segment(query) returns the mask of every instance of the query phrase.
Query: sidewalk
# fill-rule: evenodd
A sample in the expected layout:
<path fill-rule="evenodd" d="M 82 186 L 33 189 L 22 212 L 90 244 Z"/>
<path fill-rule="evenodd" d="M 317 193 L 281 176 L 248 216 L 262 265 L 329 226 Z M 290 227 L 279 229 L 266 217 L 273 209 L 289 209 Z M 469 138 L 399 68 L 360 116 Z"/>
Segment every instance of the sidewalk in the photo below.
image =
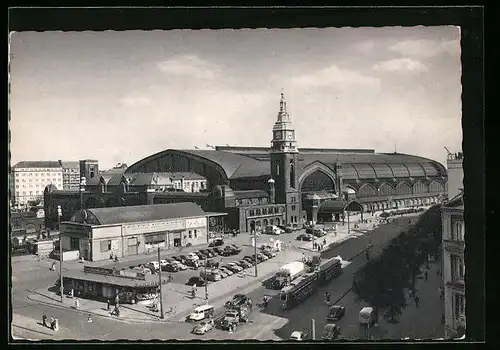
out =
<path fill-rule="evenodd" d="M 53 340 L 55 336 L 64 338 L 65 333 L 66 329 L 62 327 L 56 332 L 48 327 L 43 326 L 42 321 L 16 314 L 13 314 L 11 324 L 11 334 L 14 339 L 35 340 L 45 339 L 49 339 Z"/>
<path fill-rule="evenodd" d="M 165 319 L 161 320 L 158 313 L 153 312 L 143 305 L 122 305 L 120 318 L 110 315 L 106 308 L 106 303 L 84 299 L 80 299 L 80 310 L 74 310 L 74 300 L 65 296 L 62 306 L 58 295 L 45 289 L 37 291 L 28 297 L 31 300 L 43 303 L 47 303 L 66 308 L 71 308 L 75 311 L 90 313 L 105 317 L 113 318 L 123 322 L 132 323 L 138 323 L 174 321 L 184 322 L 186 317 L 195 307 L 205 303 L 205 287 L 198 287 L 198 294 L 196 299 L 192 300 L 190 294 L 192 287 L 177 283 L 168 283 L 162 286 L 163 304 Z M 257 240 L 257 248 L 264 244 L 269 244 L 271 238 L 283 240 L 284 249 L 273 258 L 258 264 L 258 277 L 255 277 L 254 267 L 248 268 L 241 273 L 230 276 L 217 282 L 210 283 L 207 288 L 209 296 L 209 303 L 217 309 L 235 294 L 240 293 L 246 294 L 262 286 L 264 282 L 274 275 L 281 266 L 291 261 L 302 260 L 304 251 L 313 251 L 311 242 L 298 241 L 294 240 L 298 232 L 294 234 L 288 234 L 280 236 L 258 235 Z M 338 244 L 365 232 L 369 229 L 373 229 L 373 223 L 363 224 L 359 223 L 359 229 L 347 233 L 347 224 L 338 226 L 336 234 L 332 232 L 316 241 L 321 242 L 326 238 L 327 246 Z M 236 243 L 241 246 L 249 246 L 251 238 L 249 234 L 242 234 L 225 239 L 226 244 Z M 120 265 L 128 266 L 133 263 L 138 264 L 138 256 L 134 256 L 120 261 Z M 183 249 L 182 254 L 201 249 L 209 244 L 197 246 Z M 155 254 L 139 256 L 141 260 L 149 261 L 157 258 Z M 160 252 L 162 257 L 179 254 L 177 250 L 171 251 Z M 110 261 L 87 263 L 91 266 L 102 266 Z M 355 216 L 351 216 L 351 228 L 359 219 Z M 72 262 L 81 269 L 83 264 Z M 64 268 L 69 268 L 67 262 Z M 171 307 L 172 311 L 168 312 Z"/>

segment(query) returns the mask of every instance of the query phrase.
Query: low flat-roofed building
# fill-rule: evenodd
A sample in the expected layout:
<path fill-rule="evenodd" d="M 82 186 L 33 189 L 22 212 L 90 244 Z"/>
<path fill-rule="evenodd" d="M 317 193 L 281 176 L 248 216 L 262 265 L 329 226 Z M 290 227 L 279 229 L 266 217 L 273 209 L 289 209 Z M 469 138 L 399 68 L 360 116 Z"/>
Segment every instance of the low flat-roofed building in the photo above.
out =
<path fill-rule="evenodd" d="M 165 250 L 188 245 L 193 246 L 209 242 L 210 234 L 215 234 L 219 227 L 223 227 L 220 222 L 227 213 L 210 213 L 203 211 L 201 207 L 194 203 L 176 203 L 172 204 L 163 204 L 120 207 L 86 209 L 77 211 L 72 217 L 70 221 L 61 223 L 61 237 L 63 251 L 71 251 L 78 250 L 80 254 L 85 260 L 94 261 L 108 259 L 111 255 L 121 257 L 141 254 L 158 247 Z"/>

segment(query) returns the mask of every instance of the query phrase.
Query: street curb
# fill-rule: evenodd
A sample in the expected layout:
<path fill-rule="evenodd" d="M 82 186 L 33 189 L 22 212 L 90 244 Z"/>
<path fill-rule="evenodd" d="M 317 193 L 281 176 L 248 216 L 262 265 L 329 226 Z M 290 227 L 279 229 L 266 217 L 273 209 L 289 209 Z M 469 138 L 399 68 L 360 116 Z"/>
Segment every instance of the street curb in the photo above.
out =
<path fill-rule="evenodd" d="M 55 304 L 48 302 L 37 300 L 30 297 L 32 296 L 27 296 L 27 299 L 33 302 L 53 307 L 55 308 L 68 310 L 82 314 L 89 314 L 100 317 L 120 322 L 130 324 L 142 324 L 155 322 L 166 323 L 173 323 L 166 320 L 157 319 L 159 320 L 148 320 L 133 318 L 119 318 L 111 316 L 103 315 L 92 310 L 87 310 L 75 309 L 69 306 Z"/>

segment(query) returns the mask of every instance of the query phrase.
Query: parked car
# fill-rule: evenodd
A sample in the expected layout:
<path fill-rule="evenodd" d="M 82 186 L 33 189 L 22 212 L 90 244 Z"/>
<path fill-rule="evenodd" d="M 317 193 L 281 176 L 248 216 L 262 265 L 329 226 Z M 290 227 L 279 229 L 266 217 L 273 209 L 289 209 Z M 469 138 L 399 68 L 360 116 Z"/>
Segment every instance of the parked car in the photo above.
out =
<path fill-rule="evenodd" d="M 215 255 L 207 249 L 201 249 L 200 252 L 209 258 L 211 258 Z"/>
<path fill-rule="evenodd" d="M 206 250 L 211 253 L 214 257 L 218 255 L 220 255 L 220 254 L 216 252 L 213 248 L 210 248 L 206 249 Z"/>
<path fill-rule="evenodd" d="M 229 263 L 229 265 L 234 266 L 240 269 L 236 271 L 240 272 L 246 268 L 246 263 L 245 266 L 240 265 L 238 261 L 234 261 L 234 262 Z"/>
<path fill-rule="evenodd" d="M 220 238 L 216 238 L 216 239 L 211 242 L 210 241 L 209 247 L 216 247 L 223 246 L 224 244 L 224 240 Z"/>
<path fill-rule="evenodd" d="M 167 260 L 163 259 L 161 260 L 160 261 L 160 266 L 162 267 L 166 266 L 169 262 Z"/>
<path fill-rule="evenodd" d="M 226 246 L 224 249 L 223 255 L 225 256 L 229 256 L 236 255 L 239 253 L 234 247 L 230 246 Z"/>
<path fill-rule="evenodd" d="M 205 267 L 210 268 L 218 268 L 220 264 L 218 261 L 212 259 L 210 260 L 206 260 L 205 265 Z"/>
<path fill-rule="evenodd" d="M 341 319 L 345 314 L 345 307 L 340 305 L 335 305 L 331 307 L 330 308 L 329 313 L 326 318 L 329 321 L 337 321 Z"/>
<path fill-rule="evenodd" d="M 221 277 L 223 279 L 229 276 L 229 273 L 228 275 L 227 270 L 219 269 L 217 270 Z"/>
<path fill-rule="evenodd" d="M 263 249 L 262 254 L 266 255 L 269 259 L 276 256 L 276 253 L 274 251 L 270 250 L 264 250 Z"/>
<path fill-rule="evenodd" d="M 147 263 L 146 267 L 152 268 L 157 271 L 160 269 L 160 263 L 159 265 L 158 261 L 152 261 L 148 263 Z"/>
<path fill-rule="evenodd" d="M 322 229 L 315 228 L 313 232 L 313 235 L 317 237 L 323 237 L 323 236 L 327 235 L 326 231 L 325 231 Z"/>
<path fill-rule="evenodd" d="M 262 253 L 257 253 L 257 258 L 261 261 L 265 261 L 269 259 L 269 257 Z"/>
<path fill-rule="evenodd" d="M 203 321 L 199 324 L 194 327 L 193 332 L 195 334 L 201 335 L 206 334 L 206 333 L 214 328 L 214 322 L 211 318 L 210 320 Z"/>
<path fill-rule="evenodd" d="M 251 265 L 249 266 L 255 266 L 255 260 L 252 258 L 246 257 L 248 258 L 244 258 L 240 261 L 244 261 L 248 263 L 249 264 Z"/>
<path fill-rule="evenodd" d="M 198 268 L 200 265 L 199 260 L 189 259 L 187 261 L 186 259 L 185 265 L 189 267 Z"/>
<path fill-rule="evenodd" d="M 235 244 L 234 244 L 229 245 L 235 249 L 233 250 L 235 250 L 239 253 L 243 250 L 240 248 Z"/>
<path fill-rule="evenodd" d="M 171 272 L 176 272 L 180 271 L 180 268 L 176 265 L 168 263 L 167 265 L 163 266 L 162 267 L 162 271 Z"/>
<path fill-rule="evenodd" d="M 307 333 L 300 331 L 293 331 L 291 334 L 289 339 L 291 340 L 298 341 L 302 341 L 308 339 L 308 337 Z"/>
<path fill-rule="evenodd" d="M 341 332 L 340 327 L 335 324 L 326 324 L 323 330 L 323 333 L 321 337 L 321 340 L 332 341 L 336 340 L 339 336 Z"/>
<path fill-rule="evenodd" d="M 222 266 L 224 267 L 220 267 L 219 269 L 221 272 L 225 272 L 228 276 L 230 276 L 234 274 L 234 271 L 230 270 L 228 267 Z"/>
<path fill-rule="evenodd" d="M 249 262 L 245 260 L 241 260 L 237 262 L 235 262 L 235 263 L 241 266 L 246 269 L 247 268 L 251 268 L 253 265 Z"/>
<path fill-rule="evenodd" d="M 180 255 L 178 256 L 173 256 L 172 258 L 181 263 L 181 264 L 185 264 L 186 260 L 186 257 L 184 255 Z"/>
<path fill-rule="evenodd" d="M 201 258 L 198 255 L 193 252 L 192 252 L 190 253 L 189 253 L 186 255 L 187 259 L 195 260 L 199 260 Z"/>
<path fill-rule="evenodd" d="M 199 259 L 203 260 L 208 258 L 208 256 L 202 252 L 201 251 L 198 251 L 194 253 L 199 257 Z"/>
<path fill-rule="evenodd" d="M 200 277 L 196 276 L 192 277 L 191 277 L 186 284 L 191 286 L 196 284 L 198 286 L 205 286 L 207 282 L 206 280 Z"/>
<path fill-rule="evenodd" d="M 224 251 L 224 249 L 220 247 L 216 247 L 212 249 L 219 255 L 223 255 Z"/>
<path fill-rule="evenodd" d="M 182 262 L 176 261 L 172 261 L 170 264 L 170 265 L 178 267 L 178 269 L 182 271 L 187 270 L 188 267 L 184 264 L 180 263 Z"/>
<path fill-rule="evenodd" d="M 308 233 L 304 234 L 299 234 L 296 238 L 297 240 L 304 241 L 312 241 L 313 239 L 313 235 L 311 234 L 307 234 Z"/>
<path fill-rule="evenodd" d="M 238 307 L 244 305 L 250 306 L 252 302 L 251 299 L 247 296 L 243 294 L 235 294 L 232 299 L 226 302 L 224 306 L 227 308 L 231 308 Z"/>
<path fill-rule="evenodd" d="M 223 266 L 228 269 L 234 273 L 237 273 L 243 270 L 244 269 L 240 266 L 234 263 L 229 263 Z"/>

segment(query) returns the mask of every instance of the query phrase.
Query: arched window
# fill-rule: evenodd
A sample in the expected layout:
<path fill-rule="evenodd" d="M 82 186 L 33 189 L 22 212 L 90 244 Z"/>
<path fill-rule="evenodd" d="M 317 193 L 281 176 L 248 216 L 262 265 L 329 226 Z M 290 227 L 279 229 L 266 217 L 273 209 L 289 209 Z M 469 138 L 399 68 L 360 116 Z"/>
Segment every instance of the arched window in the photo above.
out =
<path fill-rule="evenodd" d="M 465 240 L 464 239 L 463 224 L 462 222 L 456 222 L 455 227 L 455 236 L 456 240 L 461 241 Z"/>
<path fill-rule="evenodd" d="M 377 190 L 372 186 L 368 184 L 366 184 L 361 187 L 358 192 L 358 197 L 372 197 L 377 196 Z"/>
<path fill-rule="evenodd" d="M 429 186 L 429 192 L 434 193 L 438 192 L 442 192 L 443 190 L 443 185 L 436 181 L 432 181 Z"/>
<path fill-rule="evenodd" d="M 276 218 L 276 225 L 280 225 L 280 219 L 278 218 Z"/>
<path fill-rule="evenodd" d="M 413 185 L 413 192 L 414 194 L 427 193 L 428 191 L 428 189 L 426 185 L 419 181 Z"/>
<path fill-rule="evenodd" d="M 295 188 L 295 167 L 293 161 L 294 160 L 290 160 L 290 184 L 291 188 Z"/>
<path fill-rule="evenodd" d="M 411 188 L 407 183 L 403 182 L 401 183 L 399 183 L 396 187 L 396 194 L 400 195 L 403 194 L 411 194 L 412 192 Z"/>
<path fill-rule="evenodd" d="M 384 183 L 380 185 L 379 190 L 379 196 L 386 196 L 393 195 L 395 191 L 394 190 L 391 186 L 385 183 Z"/>

